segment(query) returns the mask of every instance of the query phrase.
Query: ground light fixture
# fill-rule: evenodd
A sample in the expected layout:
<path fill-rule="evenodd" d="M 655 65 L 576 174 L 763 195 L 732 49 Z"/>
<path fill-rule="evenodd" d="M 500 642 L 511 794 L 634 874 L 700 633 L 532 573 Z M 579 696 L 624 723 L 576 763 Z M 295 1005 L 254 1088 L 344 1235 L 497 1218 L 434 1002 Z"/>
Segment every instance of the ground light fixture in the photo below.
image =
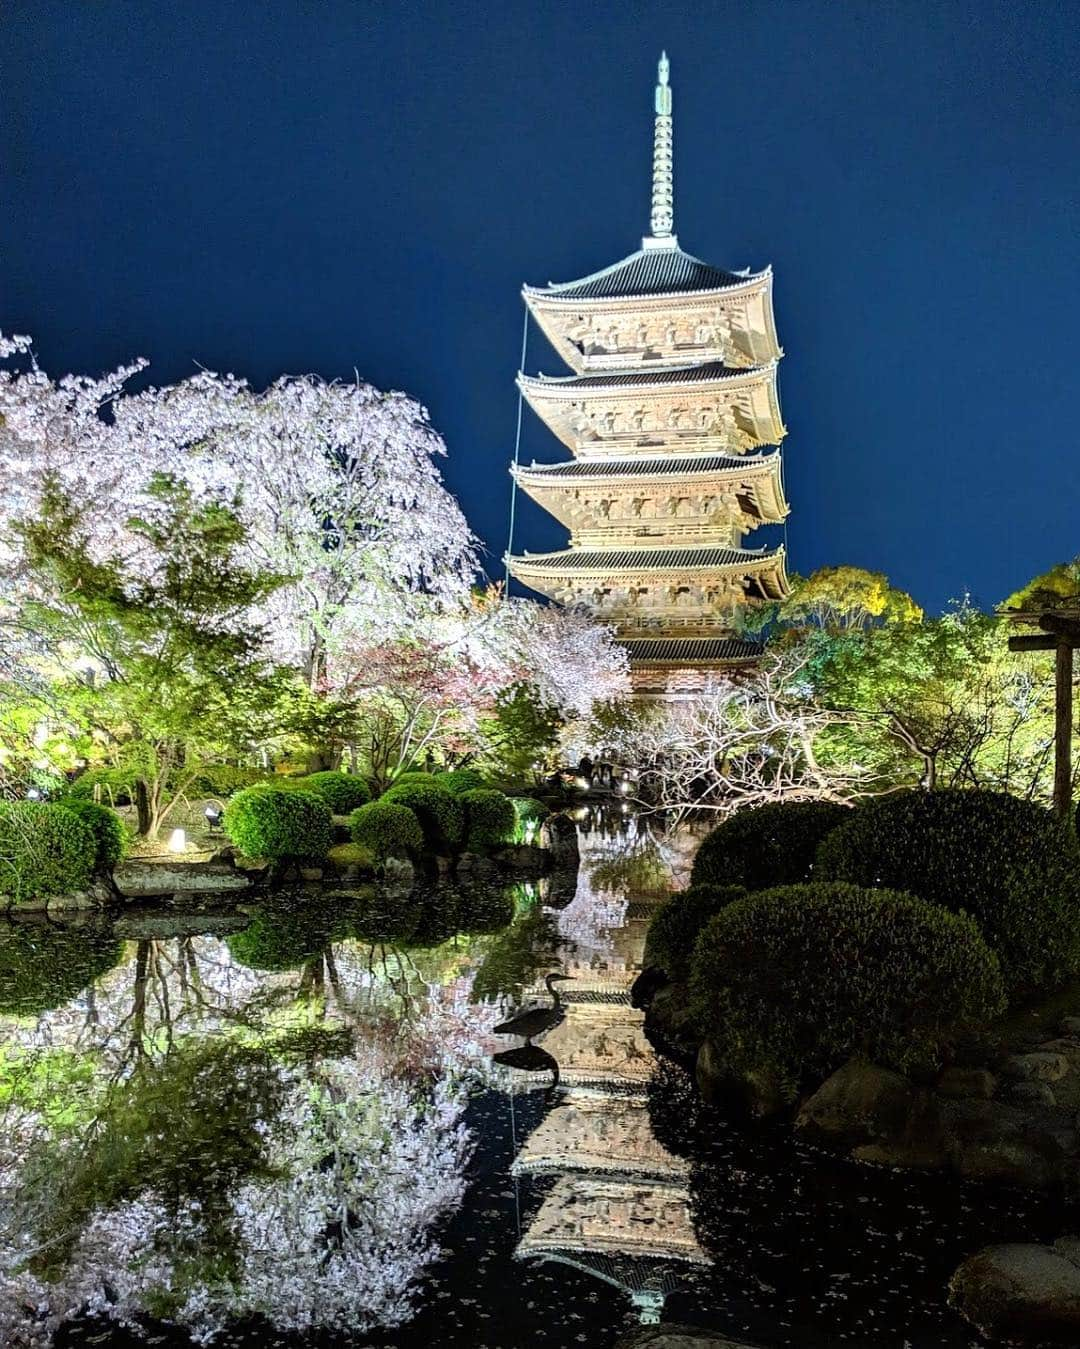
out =
<path fill-rule="evenodd" d="M 186 849 L 186 834 L 185 830 L 181 828 L 173 829 L 169 837 L 168 848 L 168 852 L 182 854 Z"/>
<path fill-rule="evenodd" d="M 217 830 L 220 826 L 222 821 L 224 812 L 223 808 L 211 804 L 206 806 L 204 810 L 204 815 L 211 831 Z"/>

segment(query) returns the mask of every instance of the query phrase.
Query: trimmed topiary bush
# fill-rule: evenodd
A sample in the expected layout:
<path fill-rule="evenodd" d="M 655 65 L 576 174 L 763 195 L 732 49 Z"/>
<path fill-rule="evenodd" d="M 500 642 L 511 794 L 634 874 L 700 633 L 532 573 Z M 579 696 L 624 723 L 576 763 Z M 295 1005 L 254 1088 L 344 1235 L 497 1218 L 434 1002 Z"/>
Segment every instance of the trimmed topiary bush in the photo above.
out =
<path fill-rule="evenodd" d="M 462 792 L 458 798 L 465 809 L 466 821 L 466 846 L 471 851 L 481 851 L 506 845 L 513 841 L 516 823 L 515 811 L 511 799 L 501 792 L 491 789 L 480 788 Z"/>
<path fill-rule="evenodd" d="M 85 770 L 71 782 L 67 790 L 69 796 L 93 799 L 96 788 L 100 788 L 100 795 L 102 800 L 115 805 L 130 804 L 134 796 L 135 786 L 134 777 L 130 769 L 99 765 Z"/>
<path fill-rule="evenodd" d="M 796 1081 L 808 1074 L 823 1077 L 856 1053 L 901 1071 L 937 1064 L 950 1040 L 998 1016 L 1006 1005 L 998 961 L 973 920 L 902 892 L 817 882 L 754 893 L 728 905 L 701 930 L 691 965 L 692 1007 L 698 1025 L 716 1048 L 720 1062 L 733 1071 L 766 1063 Z"/>
<path fill-rule="evenodd" d="M 224 938 L 232 957 L 249 968 L 267 972 L 280 972 L 298 968 L 308 961 L 317 958 L 333 939 L 334 910 L 326 903 L 289 906 L 271 903 L 255 912 L 248 927 Z"/>
<path fill-rule="evenodd" d="M 820 844 L 815 877 L 904 889 L 955 912 L 970 912 L 998 957 L 1011 998 L 1059 985 L 1080 971 L 1080 851 L 1075 836 L 1046 809 L 1005 794 L 965 790 L 945 790 L 936 792 L 908 792 L 882 798 L 862 806 Z"/>
<path fill-rule="evenodd" d="M 423 831 L 416 815 L 408 806 L 382 798 L 362 806 L 350 814 L 350 831 L 353 842 L 364 848 L 379 862 L 384 862 L 390 857 L 409 857 L 422 851 L 424 843 Z"/>
<path fill-rule="evenodd" d="M 439 785 L 444 787 L 453 794 L 458 795 L 474 790 L 485 788 L 488 784 L 485 776 L 480 770 L 473 768 L 460 768 L 437 774 L 435 779 Z"/>
<path fill-rule="evenodd" d="M 107 869 L 119 862 L 127 852 L 128 834 L 120 817 L 110 808 L 85 798 L 69 797 L 57 803 L 61 808 L 72 812 L 90 828 L 95 844 L 95 869 Z"/>
<path fill-rule="evenodd" d="M 850 808 L 832 802 L 778 802 L 739 812 L 726 820 L 705 837 L 694 860 L 691 877 L 691 884 L 742 885 L 751 890 L 801 882 L 810 879 L 818 846 L 822 839 L 852 814 Z"/>
<path fill-rule="evenodd" d="M 533 798 L 523 797 L 514 797 L 510 800 L 515 813 L 516 823 L 514 841 L 518 843 L 532 843 L 538 839 L 541 825 L 551 812 L 545 804 Z"/>
<path fill-rule="evenodd" d="M 58 804 L 26 801 L 22 802 L 0 802 L 0 902 L 17 905 L 42 897 L 57 896 L 84 889 L 90 881 L 94 871 L 96 848 L 94 835 L 89 825 L 73 811 Z"/>
<path fill-rule="evenodd" d="M 314 792 L 325 800 L 333 814 L 345 815 L 371 801 L 371 791 L 366 781 L 361 776 L 335 771 L 322 771 L 297 779 L 290 787 Z"/>
<path fill-rule="evenodd" d="M 420 822 L 427 847 L 439 854 L 452 853 L 459 848 L 464 838 L 465 814 L 460 799 L 438 785 L 433 777 L 425 781 L 400 782 L 385 793 L 381 800 L 407 806 L 413 811 Z"/>
<path fill-rule="evenodd" d="M 675 894 L 656 909 L 650 921 L 645 944 L 644 965 L 661 967 L 672 981 L 684 982 L 688 979 L 692 955 L 698 936 L 707 923 L 729 904 L 745 896 L 745 887 L 699 885 Z"/>
<path fill-rule="evenodd" d="M 239 791 L 227 804 L 222 824 L 227 836 L 245 855 L 275 861 L 320 860 L 324 858 L 332 842 L 332 813 L 322 798 L 314 793 L 293 789 L 256 786 Z"/>

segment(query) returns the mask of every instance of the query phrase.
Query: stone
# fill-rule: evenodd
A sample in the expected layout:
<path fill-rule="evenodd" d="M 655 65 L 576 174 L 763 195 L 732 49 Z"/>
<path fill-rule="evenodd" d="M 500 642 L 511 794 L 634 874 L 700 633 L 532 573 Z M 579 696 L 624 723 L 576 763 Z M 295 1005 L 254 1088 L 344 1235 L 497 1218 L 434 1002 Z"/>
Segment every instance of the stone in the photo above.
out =
<path fill-rule="evenodd" d="M 796 1119 L 796 1129 L 810 1141 L 846 1148 L 904 1137 L 919 1104 L 919 1095 L 915 1087 L 901 1075 L 862 1059 L 854 1058 L 838 1069 L 802 1104 Z"/>
<path fill-rule="evenodd" d="M 318 866 L 300 866 L 298 869 L 301 879 L 308 882 L 318 881 L 323 878 L 323 868 Z"/>
<path fill-rule="evenodd" d="M 541 873 L 553 864 L 552 855 L 545 848 L 527 844 L 513 844 L 498 849 L 491 854 L 492 858 L 500 867 L 518 872 Z"/>
<path fill-rule="evenodd" d="M 1018 1104 L 1025 1104 L 1053 1108 L 1057 1103 L 1053 1089 L 1047 1082 L 1039 1081 L 1010 1081 L 1007 1088 L 1007 1099 Z"/>
<path fill-rule="evenodd" d="M 1063 1054 L 1036 1051 L 1012 1056 L 1003 1063 L 1001 1069 L 1003 1075 L 1016 1080 L 1054 1082 L 1066 1076 L 1070 1071 L 1069 1061 Z"/>
<path fill-rule="evenodd" d="M 703 1328 L 675 1323 L 661 1323 L 637 1327 L 617 1340 L 615 1349 L 757 1349 L 745 1341 L 735 1341 Z"/>
<path fill-rule="evenodd" d="M 1069 1260 L 1075 1265 L 1080 1266 L 1080 1236 L 1064 1236 L 1057 1239 L 1053 1244 L 1054 1251 Z"/>
<path fill-rule="evenodd" d="M 114 924 L 115 935 L 122 940 L 165 940 L 181 937 L 211 935 L 220 938 L 245 929 L 250 924 L 250 917 L 242 912 L 219 914 L 172 912 L 144 913 L 137 910 L 129 910 L 118 915 Z"/>
<path fill-rule="evenodd" d="M 573 820 L 565 813 L 553 813 L 543 821 L 540 832 L 540 845 L 550 853 L 553 866 L 557 868 L 578 868 L 580 857 L 577 828 Z"/>
<path fill-rule="evenodd" d="M 1048 1041 L 1038 1046 L 1038 1052 L 1057 1054 L 1066 1058 L 1069 1062 L 1072 1070 L 1075 1071 L 1080 1065 L 1080 1039 L 1074 1037 L 1066 1036 Z"/>
<path fill-rule="evenodd" d="M 952 1277 L 949 1287 L 949 1303 L 986 1337 L 995 1340 L 1018 1340 L 1025 1343 L 1047 1342 L 1075 1346 L 1080 1340 L 1080 1267 L 1056 1249 L 1035 1244 L 1007 1244 L 984 1248 L 963 1262 Z"/>
<path fill-rule="evenodd" d="M 1058 1131 L 1053 1128 L 1041 1128 L 1033 1124 L 1029 1108 L 996 1100 L 990 1101 L 967 1100 L 944 1103 L 945 1146 L 950 1163 L 957 1172 L 966 1178 L 1032 1188 L 1043 1188 L 1061 1182 L 1065 1160 L 1075 1143 L 1075 1134 L 1069 1130 Z"/>
<path fill-rule="evenodd" d="M 989 1099 L 993 1097 L 997 1084 L 995 1076 L 985 1068 L 950 1067 L 941 1074 L 937 1084 L 937 1091 L 942 1095 L 949 1098 L 966 1098 Z"/>
<path fill-rule="evenodd" d="M 251 883 L 248 877 L 237 872 L 230 863 L 159 861 L 144 859 L 132 859 L 118 864 L 113 870 L 113 881 L 120 894 L 128 899 L 173 894 L 236 891 L 247 889 Z"/>
<path fill-rule="evenodd" d="M 1080 1037 L 1080 1016 L 1065 1017 L 1060 1024 L 1059 1028 L 1061 1036 L 1070 1037 Z"/>
<path fill-rule="evenodd" d="M 382 867 L 384 881 L 388 888 L 396 890 L 410 890 L 415 880 L 415 870 L 411 862 L 406 859 L 390 857 L 385 860 Z"/>

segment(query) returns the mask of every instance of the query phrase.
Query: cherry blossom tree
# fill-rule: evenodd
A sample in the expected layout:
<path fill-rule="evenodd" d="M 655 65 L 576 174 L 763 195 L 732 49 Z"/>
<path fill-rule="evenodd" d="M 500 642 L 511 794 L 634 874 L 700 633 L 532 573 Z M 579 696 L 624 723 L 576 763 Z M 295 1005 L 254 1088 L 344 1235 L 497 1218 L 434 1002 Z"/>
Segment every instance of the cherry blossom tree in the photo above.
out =
<path fill-rule="evenodd" d="M 779 800 L 851 800 L 868 787 L 870 772 L 847 755 L 837 759 L 829 753 L 828 734 L 860 720 L 859 713 L 829 710 L 815 702 L 806 674 L 806 656 L 793 651 L 769 657 L 752 672 L 713 682 L 700 697 L 688 701 L 653 705 L 606 732 L 605 752 L 615 755 L 636 774 L 635 794 L 640 804 L 667 811 L 708 810 L 723 814 Z"/>

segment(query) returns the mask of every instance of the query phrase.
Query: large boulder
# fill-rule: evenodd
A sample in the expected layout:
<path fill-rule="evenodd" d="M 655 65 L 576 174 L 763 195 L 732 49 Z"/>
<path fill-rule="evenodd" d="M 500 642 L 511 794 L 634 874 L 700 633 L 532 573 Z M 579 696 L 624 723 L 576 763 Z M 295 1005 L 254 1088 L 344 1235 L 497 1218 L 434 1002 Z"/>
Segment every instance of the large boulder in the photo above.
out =
<path fill-rule="evenodd" d="M 1080 1267 L 1075 1263 L 1076 1239 L 1066 1239 L 1051 1247 L 1034 1244 L 1010 1244 L 987 1247 L 967 1259 L 954 1274 L 949 1285 L 949 1302 L 987 1338 L 1032 1344 L 1048 1342 L 1074 1346 L 1080 1342 Z"/>
<path fill-rule="evenodd" d="M 580 858 L 577 828 L 573 821 L 567 814 L 555 813 L 547 817 L 543 822 L 540 833 L 540 845 L 550 853 L 553 866 L 557 868 L 577 868 Z"/>
<path fill-rule="evenodd" d="M 660 1323 L 636 1328 L 618 1340 L 615 1349 L 756 1349 L 744 1340 L 736 1341 L 705 1328 L 673 1323 Z"/>
<path fill-rule="evenodd" d="M 839 1147 L 848 1148 L 903 1136 L 916 1106 L 917 1094 L 912 1084 L 900 1074 L 862 1059 L 854 1058 L 835 1071 L 800 1107 L 795 1126 L 808 1141 Z"/>
<path fill-rule="evenodd" d="M 995 1100 L 960 1100 L 946 1103 L 943 1108 L 946 1151 L 951 1165 L 961 1175 L 969 1179 L 1034 1188 L 1044 1188 L 1071 1179 L 1070 1159 L 1075 1152 L 1077 1140 L 1072 1128 L 1058 1127 L 1054 1119 L 1034 1119 L 1029 1105 Z"/>
<path fill-rule="evenodd" d="M 119 893 L 126 898 L 138 898 L 176 894 L 233 892 L 247 889 L 251 884 L 250 878 L 238 872 L 230 862 L 190 862 L 131 859 L 116 865 L 113 874 L 113 881 Z"/>

